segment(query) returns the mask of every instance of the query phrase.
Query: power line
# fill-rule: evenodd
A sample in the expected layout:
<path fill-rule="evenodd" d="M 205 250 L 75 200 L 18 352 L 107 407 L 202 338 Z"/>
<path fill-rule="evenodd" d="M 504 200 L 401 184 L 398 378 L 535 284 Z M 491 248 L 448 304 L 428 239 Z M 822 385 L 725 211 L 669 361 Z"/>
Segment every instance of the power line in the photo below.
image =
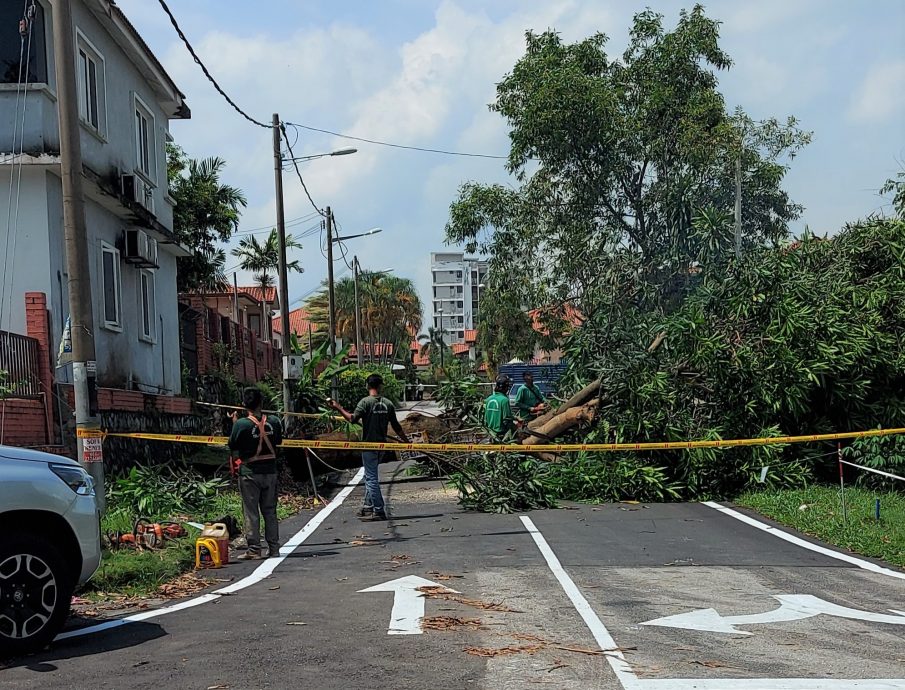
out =
<path fill-rule="evenodd" d="M 507 160 L 508 156 L 446 150 L 405 145 L 355 136 L 315 127 L 296 123 L 285 122 L 285 125 L 303 129 L 327 134 L 338 137 L 356 141 L 394 148 L 446 155 L 492 159 Z"/>
<path fill-rule="evenodd" d="M 316 212 L 322 216 L 325 216 L 324 212 L 320 209 L 314 201 L 303 179 L 291 145 L 289 144 L 288 137 L 285 126 L 285 122 L 280 124 L 283 135 L 283 138 L 286 144 L 296 173 L 309 201 Z"/>
<path fill-rule="evenodd" d="M 207 78 L 224 99 L 243 117 L 250 122 L 260 127 L 268 129 L 272 129 L 273 125 L 262 122 L 253 118 L 240 108 L 220 86 L 214 78 L 196 53 L 182 30 L 178 24 L 176 19 L 164 0 L 159 0 L 159 3 L 168 16 L 173 27 L 198 66 L 199 66 Z"/>

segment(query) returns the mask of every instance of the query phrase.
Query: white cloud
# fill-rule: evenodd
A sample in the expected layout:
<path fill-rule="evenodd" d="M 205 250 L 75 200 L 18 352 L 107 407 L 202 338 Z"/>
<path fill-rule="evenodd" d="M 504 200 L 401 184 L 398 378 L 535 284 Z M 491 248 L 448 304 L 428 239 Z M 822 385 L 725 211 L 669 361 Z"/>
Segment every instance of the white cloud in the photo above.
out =
<path fill-rule="evenodd" d="M 861 123 L 876 123 L 886 121 L 894 117 L 901 117 L 905 108 L 905 60 L 874 64 L 870 69 L 853 97 L 848 112 L 849 120 Z"/>

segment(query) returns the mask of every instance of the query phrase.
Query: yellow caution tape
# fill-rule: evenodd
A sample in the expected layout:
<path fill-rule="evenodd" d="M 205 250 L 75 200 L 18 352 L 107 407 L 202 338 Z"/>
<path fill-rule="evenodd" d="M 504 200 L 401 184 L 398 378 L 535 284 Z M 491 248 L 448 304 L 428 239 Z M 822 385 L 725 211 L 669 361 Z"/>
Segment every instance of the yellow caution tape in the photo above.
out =
<path fill-rule="evenodd" d="M 597 452 L 667 450 L 685 450 L 703 448 L 723 448 L 753 446 L 767 446 L 885 436 L 905 434 L 905 428 L 893 428 L 851 432 L 797 436 L 767 437 L 743 439 L 723 439 L 692 441 L 636 443 L 586 444 L 556 444 L 534 445 L 465 443 L 403 443 L 397 442 L 379 443 L 355 441 L 343 441 L 284 439 L 281 447 L 333 450 L 414 451 L 443 452 L 481 452 L 526 453 L 530 452 L 555 453 L 592 451 Z M 148 433 L 122 433 L 110 432 L 102 435 L 106 437 L 131 438 L 141 440 L 218 445 L 225 445 L 229 439 L 223 436 L 180 435 Z"/>

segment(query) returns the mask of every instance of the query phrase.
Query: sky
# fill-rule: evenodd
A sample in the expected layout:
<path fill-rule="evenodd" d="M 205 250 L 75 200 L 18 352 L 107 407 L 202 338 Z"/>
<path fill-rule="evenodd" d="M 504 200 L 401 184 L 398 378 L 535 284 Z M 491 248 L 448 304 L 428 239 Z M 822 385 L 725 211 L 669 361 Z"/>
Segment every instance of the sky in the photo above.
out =
<path fill-rule="evenodd" d="M 508 134 L 504 121 L 486 107 L 494 99 L 496 85 L 524 52 L 524 31 L 554 29 L 571 42 L 601 31 L 610 37 L 609 54 L 622 53 L 633 14 L 648 5 L 664 15 L 668 29 L 691 2 L 603 0 L 277 0 L 263 3 L 234 0 L 167 0 L 170 7 L 199 56 L 229 95 L 256 119 L 269 122 L 275 111 L 286 121 L 399 144 L 496 155 L 508 154 Z M 708 15 L 721 21 L 721 44 L 734 60 L 733 68 L 717 75 L 730 110 L 740 104 L 753 118 L 796 116 L 815 139 L 793 162 L 784 186 L 806 210 L 792 230 L 832 234 L 846 222 L 889 208 L 876 190 L 905 166 L 905 0 L 761 0 L 756 3 L 724 0 L 705 3 Z M 345 236 L 380 226 L 382 233 L 348 242 L 364 269 L 389 270 L 415 281 L 427 313 L 430 303 L 430 251 L 445 251 L 444 231 L 449 205 L 463 181 L 511 182 L 500 160 L 421 153 L 359 143 L 303 130 L 293 146 L 296 155 L 313 155 L 355 145 L 357 154 L 301 162 L 302 175 L 317 206 L 331 206 Z M 272 227 L 276 221 L 271 131 L 252 126 L 232 110 L 208 82 L 185 49 L 158 3 L 151 0 L 116 0 L 185 94 L 193 119 L 171 122 L 172 137 L 194 158 L 219 156 L 228 162 L 222 180 L 243 190 L 248 199 L 239 232 Z M 293 308 L 325 278 L 327 266 L 316 234 L 302 238 L 303 248 L 292 253 L 306 271 L 290 277 L 289 292 Z M 284 173 L 287 231 L 298 234 L 318 226 L 313 209 L 293 172 Z M 342 260 L 336 261 L 337 276 L 348 273 Z M 251 281 L 240 272 L 240 284 Z"/>

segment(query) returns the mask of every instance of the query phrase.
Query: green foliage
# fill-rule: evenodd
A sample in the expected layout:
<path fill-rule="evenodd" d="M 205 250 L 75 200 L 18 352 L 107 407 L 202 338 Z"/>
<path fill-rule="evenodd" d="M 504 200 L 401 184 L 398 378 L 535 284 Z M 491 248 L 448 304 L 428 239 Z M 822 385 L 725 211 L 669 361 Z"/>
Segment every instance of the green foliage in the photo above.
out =
<path fill-rule="evenodd" d="M 127 475 L 117 478 L 110 485 L 108 491 L 108 503 L 117 509 L 132 517 L 146 517 L 152 519 L 168 519 L 179 513 L 190 513 L 204 510 L 222 489 L 228 485 L 226 481 L 217 477 L 208 479 L 188 470 L 177 470 L 161 467 L 145 467 L 139 466 L 131 469 Z"/>
<path fill-rule="evenodd" d="M 0 398 L 9 396 L 13 391 L 13 387 L 9 385 L 9 381 L 8 372 L 5 370 L 0 370 Z"/>
<path fill-rule="evenodd" d="M 494 513 L 509 513 L 556 507 L 555 496 L 546 481 L 550 466 L 534 457 L 513 453 L 483 453 L 470 456 L 449 478 L 460 494 L 459 502 L 465 509 Z"/>
<path fill-rule="evenodd" d="M 665 468 L 650 466 L 644 462 L 645 457 L 634 455 L 617 455 L 601 453 L 579 453 L 565 458 L 549 466 L 548 482 L 555 495 L 560 498 L 579 501 L 602 502 L 629 500 L 661 502 L 680 498 L 682 487 L 670 478 Z"/>
<path fill-rule="evenodd" d="M 167 170 L 170 196 L 175 200 L 174 215 L 174 232 L 179 242 L 193 249 L 193 256 L 178 259 L 177 281 L 179 292 L 221 290 L 227 282 L 224 272 L 225 254 L 219 243 L 228 241 L 238 226 L 240 210 L 248 204 L 241 190 L 221 183 L 220 176 L 226 164 L 221 158 L 209 158 L 201 161 L 188 158 L 182 149 L 171 143 L 167 143 Z"/>
<path fill-rule="evenodd" d="M 465 419 L 474 414 L 480 409 L 481 404 L 487 393 L 487 387 L 481 385 L 481 379 L 472 373 L 459 376 L 452 376 L 440 382 L 435 390 L 434 398 L 445 411 L 461 419 Z"/>
<path fill-rule="evenodd" d="M 843 521 L 839 488 L 825 486 L 812 486 L 806 489 L 794 490 L 751 492 L 736 499 L 739 504 L 751 508 L 781 523 L 834 545 L 870 557 L 878 558 L 905 568 L 905 496 L 901 493 L 878 493 L 858 488 L 847 488 L 845 493 L 848 517 L 848 522 Z M 874 503 L 878 497 L 881 503 L 881 521 L 874 520 Z"/>
<path fill-rule="evenodd" d="M 905 436 L 899 436 L 873 437 L 855 439 L 851 444 L 843 449 L 843 457 L 850 462 L 905 477 Z M 898 491 L 905 494 L 905 483 L 861 470 L 857 470 L 859 484 L 874 488 L 880 488 L 890 491 Z"/>
<path fill-rule="evenodd" d="M 366 366 L 360 367 L 352 366 L 345 369 L 338 375 L 338 401 L 346 410 L 353 411 L 359 400 L 369 395 L 366 383 L 368 376 L 375 373 L 380 375 L 384 382 L 382 394 L 397 405 L 403 396 L 404 383 L 395 377 L 393 373 L 388 367 L 378 366 Z"/>
<path fill-rule="evenodd" d="M 276 229 L 272 229 L 264 242 L 259 242 L 256 236 L 252 235 L 240 239 L 238 246 L 232 250 L 232 255 L 239 259 L 241 269 L 255 273 L 255 280 L 259 287 L 266 289 L 273 286 L 273 280 L 278 271 L 279 263 L 279 237 Z M 301 249 L 301 245 L 293 235 L 289 234 L 286 238 L 286 250 Z M 303 269 L 298 260 L 287 261 L 287 271 L 301 273 Z"/>

